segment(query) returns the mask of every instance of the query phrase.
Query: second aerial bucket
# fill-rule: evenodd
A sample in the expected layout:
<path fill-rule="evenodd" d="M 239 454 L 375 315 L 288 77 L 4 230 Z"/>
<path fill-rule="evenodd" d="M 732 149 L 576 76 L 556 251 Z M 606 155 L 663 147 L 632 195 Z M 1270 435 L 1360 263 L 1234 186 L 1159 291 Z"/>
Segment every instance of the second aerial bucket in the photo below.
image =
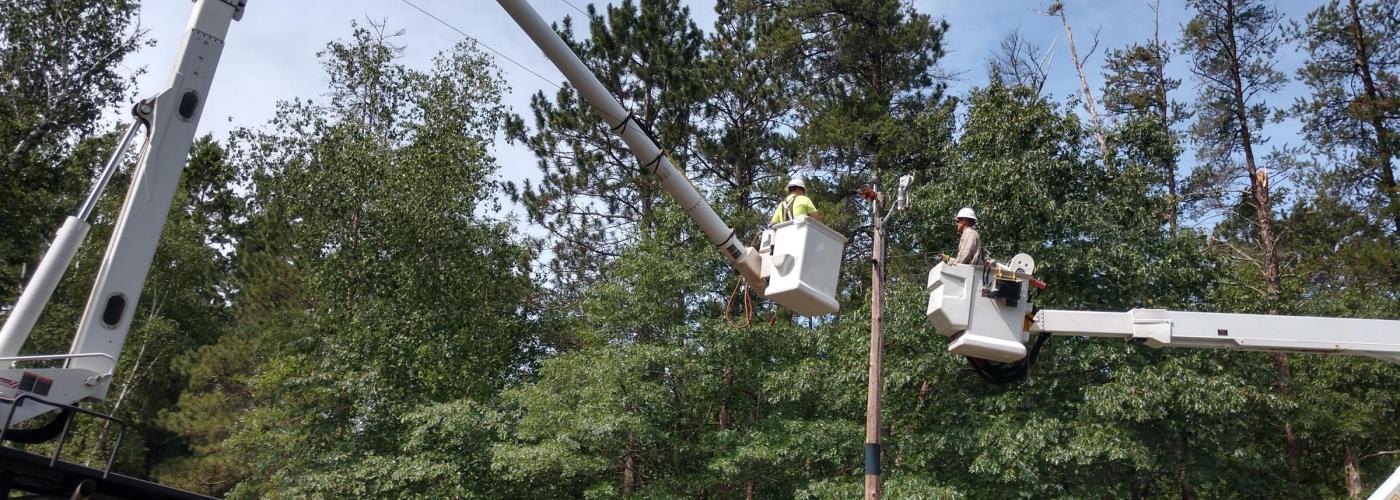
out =
<path fill-rule="evenodd" d="M 791 220 L 774 225 L 771 248 L 772 268 L 765 296 L 783 307 L 805 316 L 815 316 L 834 313 L 840 310 L 836 295 L 843 252 L 847 238 L 816 220 L 805 216 L 799 216 Z"/>

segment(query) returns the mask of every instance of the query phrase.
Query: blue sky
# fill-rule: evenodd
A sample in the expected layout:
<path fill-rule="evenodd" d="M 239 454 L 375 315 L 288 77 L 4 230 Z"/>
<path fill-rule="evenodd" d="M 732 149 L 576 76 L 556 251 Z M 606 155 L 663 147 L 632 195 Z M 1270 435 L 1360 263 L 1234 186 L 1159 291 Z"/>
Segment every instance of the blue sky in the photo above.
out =
<path fill-rule="evenodd" d="M 351 21 L 386 20 L 391 28 L 406 31 L 396 42 L 405 47 L 405 64 L 425 69 L 433 55 L 457 42 L 461 36 L 399 0 L 250 0 L 244 19 L 233 25 L 200 128 L 221 139 L 236 126 L 256 126 L 270 120 L 278 100 L 321 96 L 327 82 L 315 54 L 330 40 L 348 37 Z M 949 53 L 942 65 L 961 75 L 949 85 L 952 94 L 961 94 L 986 82 L 985 61 L 1007 33 L 1018 29 L 1025 40 L 1045 48 L 1054 45 L 1045 92 L 1060 101 L 1078 92 L 1078 83 L 1059 20 L 1036 14 L 1050 1 L 996 0 L 924 0 L 914 2 L 915 8 L 946 20 L 951 25 L 945 41 Z M 1103 82 L 1099 73 L 1106 51 L 1152 37 L 1154 15 L 1147 0 L 1069 0 L 1064 2 L 1082 58 L 1097 30 L 1100 46 L 1085 65 L 1096 96 Z M 416 4 L 541 75 L 560 83 L 563 79 L 497 4 L 488 0 L 411 0 Z M 127 71 L 148 70 L 138 81 L 138 95 L 153 95 L 166 80 L 180 39 L 187 25 L 192 3 L 184 0 L 148 0 L 141 5 L 140 22 L 157 45 L 141 50 L 122 63 Z M 511 88 L 507 102 L 517 113 L 528 114 L 528 96 L 550 85 L 510 62 L 498 61 Z M 526 151 L 498 141 L 496 152 L 504 179 L 538 178 L 535 158 Z M 1181 1 L 1163 1 L 1161 29 L 1163 39 L 1175 40 L 1190 16 Z M 532 0 L 532 4 L 548 21 L 581 16 L 572 6 L 585 7 L 585 0 Z M 1185 55 L 1177 55 L 1168 71 L 1185 82 L 1172 98 L 1185 102 L 1194 100 L 1194 84 L 1187 71 Z M 1271 145 L 1300 144 L 1295 121 L 1266 127 Z M 715 18 L 712 0 L 684 0 L 699 27 L 707 30 Z M 1288 19 L 1300 20 L 1321 1 L 1289 1 L 1276 3 Z M 1291 76 L 1303 59 L 1287 44 L 1280 52 L 1278 67 Z M 1305 91 L 1300 84 L 1292 83 L 1282 92 L 1267 99 L 1272 106 L 1286 106 Z"/>

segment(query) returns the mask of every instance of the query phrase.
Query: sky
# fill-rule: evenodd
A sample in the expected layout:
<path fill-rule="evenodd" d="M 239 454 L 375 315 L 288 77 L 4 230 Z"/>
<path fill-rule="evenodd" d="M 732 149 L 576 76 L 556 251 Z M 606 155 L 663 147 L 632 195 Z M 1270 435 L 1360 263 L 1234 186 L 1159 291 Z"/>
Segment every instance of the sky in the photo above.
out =
<path fill-rule="evenodd" d="M 277 101 L 322 96 L 328 83 L 316 54 L 331 40 L 349 38 L 352 22 L 387 22 L 390 29 L 405 31 L 395 42 L 405 48 L 403 63 L 411 67 L 428 69 L 432 57 L 461 40 L 462 36 L 401 0 L 250 0 L 244 17 L 232 26 L 199 129 L 222 140 L 234 127 L 263 125 L 275 115 Z M 1025 40 L 1050 50 L 1050 73 L 1044 92 L 1060 101 L 1080 91 L 1060 20 L 1037 14 L 1050 0 L 917 0 L 914 8 L 949 22 L 943 68 L 959 74 L 948 86 L 954 96 L 986 83 L 985 63 L 1005 35 L 1017 29 Z M 495 2 L 487 0 L 408 0 L 520 64 L 498 60 L 510 89 L 505 102 L 517 113 L 529 116 L 529 96 L 563 81 L 562 76 Z M 1150 39 L 1154 30 L 1152 5 L 1146 0 L 1066 0 L 1065 6 L 1081 58 L 1086 56 L 1097 31 L 1098 48 L 1085 63 L 1090 85 L 1097 97 L 1103 83 L 1099 73 L 1106 51 Z M 147 70 L 136 80 L 139 97 L 155 94 L 168 79 L 178 45 L 186 29 L 192 4 L 185 0 L 145 0 L 140 9 L 140 23 L 156 45 L 141 49 L 122 63 L 125 71 Z M 538 179 L 535 157 L 522 148 L 497 140 L 494 151 L 504 180 Z M 535 8 L 548 21 L 579 17 L 588 0 L 531 0 Z M 1176 40 L 1190 15 L 1180 0 L 1162 2 L 1161 29 L 1163 39 Z M 1171 98 L 1184 102 L 1193 101 L 1195 93 L 1184 55 L 1177 54 L 1167 70 L 1185 82 Z M 714 21 L 713 0 L 683 0 L 698 26 L 707 31 Z M 1272 145 L 1300 144 L 1296 120 L 1266 128 Z M 1300 20 L 1320 1 L 1286 0 L 1276 4 L 1288 19 Z M 1294 81 L 1282 92 L 1267 99 L 1272 106 L 1286 106 L 1306 90 Z M 1279 54 L 1279 68 L 1291 76 L 1303 59 L 1287 44 Z M 508 205 L 507 211 L 523 219 L 523 209 Z M 108 115 L 117 120 L 128 106 L 124 105 Z M 552 80 L 553 84 L 541 80 L 532 71 Z M 539 227 L 529 231 L 539 236 Z"/>

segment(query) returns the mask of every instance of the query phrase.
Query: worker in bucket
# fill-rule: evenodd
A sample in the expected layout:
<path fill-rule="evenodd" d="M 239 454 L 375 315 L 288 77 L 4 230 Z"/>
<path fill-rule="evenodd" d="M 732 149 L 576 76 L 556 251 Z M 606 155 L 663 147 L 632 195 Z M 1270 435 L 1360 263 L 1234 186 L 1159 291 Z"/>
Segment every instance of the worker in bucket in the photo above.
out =
<path fill-rule="evenodd" d="M 820 221 L 816 206 L 806 194 L 805 178 L 799 176 L 793 176 L 786 186 L 788 194 L 784 201 L 780 203 L 770 221 L 773 225 L 791 220 L 798 216 L 807 216 Z"/>
<path fill-rule="evenodd" d="M 984 257 L 982 252 L 979 233 L 974 228 L 978 219 L 972 207 L 963 207 L 957 214 L 956 219 L 957 229 L 959 236 L 958 252 L 953 262 L 959 264 L 983 265 Z"/>

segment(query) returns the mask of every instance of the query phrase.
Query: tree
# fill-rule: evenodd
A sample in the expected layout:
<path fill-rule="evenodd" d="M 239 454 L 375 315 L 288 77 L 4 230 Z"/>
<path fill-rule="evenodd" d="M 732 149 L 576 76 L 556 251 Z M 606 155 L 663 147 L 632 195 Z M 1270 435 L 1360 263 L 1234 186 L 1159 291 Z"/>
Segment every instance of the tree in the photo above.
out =
<path fill-rule="evenodd" d="M 1106 163 L 1111 162 L 1111 148 L 1105 137 L 1094 98 L 1083 69 L 1083 63 L 1096 51 L 1098 44 L 1097 33 L 1095 36 L 1092 45 L 1082 60 L 1078 55 L 1077 48 L 1073 38 L 1072 30 L 1068 21 L 1063 2 L 1056 0 L 1043 15 L 1059 17 L 1065 30 L 1067 43 L 1070 49 L 1070 55 L 1081 84 L 1081 94 L 1084 99 L 1084 109 L 1089 113 L 1091 127 L 1100 150 Z M 1111 163 L 1105 167 L 1112 168 Z"/>
<path fill-rule="evenodd" d="M 1298 201 L 1281 222 L 1291 236 L 1280 249 L 1295 278 L 1286 282 L 1289 294 L 1298 296 L 1306 314 L 1324 316 L 1383 318 L 1400 318 L 1400 240 L 1376 221 L 1367 207 L 1338 194 L 1348 191 L 1329 187 L 1349 184 L 1352 179 L 1327 167 L 1319 167 L 1308 184 L 1319 187 L 1311 197 Z M 1337 356 L 1299 357 L 1295 372 L 1298 435 L 1309 444 L 1309 474 L 1330 487 L 1325 494 L 1336 495 L 1336 485 L 1343 485 L 1348 496 L 1358 499 L 1368 482 L 1372 489 L 1394 470 L 1394 460 L 1377 459 L 1400 446 L 1394 438 L 1396 420 L 1387 416 L 1400 406 L 1384 388 L 1395 384 L 1400 371 L 1393 363 Z"/>
<path fill-rule="evenodd" d="M 556 239 L 551 271 L 561 293 L 576 290 L 595 275 L 600 265 L 617 256 L 619 248 L 630 239 L 654 230 L 655 210 L 665 195 L 657 179 L 645 173 L 625 147 L 570 86 L 564 86 L 550 99 L 542 92 L 532 96 L 533 130 L 527 130 L 522 119 L 511 120 L 508 136 L 527 145 L 536 154 L 543 177 L 539 182 L 510 187 L 513 195 L 526 207 L 531 221 L 544 226 Z M 704 36 L 691 20 L 689 11 L 674 0 L 625 1 L 601 13 L 589 5 L 589 39 L 574 41 L 570 17 L 554 28 L 602 82 L 638 120 L 655 133 L 659 143 L 682 171 L 688 170 L 697 130 L 694 121 L 701 111 Z"/>
<path fill-rule="evenodd" d="M 994 53 L 987 62 L 987 68 L 990 78 L 1006 86 L 1021 85 L 1032 89 L 1035 95 L 1039 96 L 1050 73 L 1045 65 L 1049 51 L 1043 57 L 1038 46 L 1022 38 L 1018 30 L 1014 30 L 1003 38 L 999 46 L 999 51 Z"/>
<path fill-rule="evenodd" d="M 497 167 L 485 147 L 504 116 L 500 75 L 481 51 L 466 43 L 438 56 L 431 71 L 410 70 L 398 62 L 401 52 L 383 26 L 357 27 L 351 40 L 332 42 L 322 54 L 331 84 L 325 101 L 284 101 L 268 132 L 237 131 L 234 156 L 253 181 L 247 240 L 240 250 L 241 289 L 233 330 L 257 341 L 229 335 L 215 346 L 198 351 L 183 365 L 196 382 L 164 421 L 197 445 L 192 460 L 169 468 L 170 477 L 191 482 L 203 477 L 215 479 L 201 489 L 216 491 L 232 486 L 230 496 L 258 496 L 273 492 L 310 495 L 403 496 L 496 496 L 506 487 L 486 480 L 486 449 L 441 451 L 454 442 L 426 437 L 435 426 L 474 421 L 508 382 L 530 368 L 538 345 L 526 328 L 534 288 L 527 267 L 534 254 L 512 225 L 487 218 L 497 195 L 491 177 Z M 252 358 L 212 372 L 208 365 L 237 356 Z"/>
<path fill-rule="evenodd" d="M 1341 179 L 1346 179 L 1349 196 L 1374 197 L 1386 201 L 1377 214 L 1389 219 L 1395 230 L 1400 230 L 1400 191 L 1397 185 L 1394 163 L 1400 152 L 1400 137 L 1396 134 L 1400 123 L 1400 97 L 1395 96 L 1400 83 L 1396 70 L 1400 63 L 1400 2 L 1386 0 L 1360 5 L 1357 0 L 1342 2 L 1334 0 L 1309 12 L 1306 24 L 1292 23 L 1287 31 L 1289 38 L 1308 52 L 1308 62 L 1298 70 L 1298 76 L 1312 91 L 1311 95 L 1297 99 L 1292 109 L 1303 121 L 1305 137 L 1330 158 Z"/>
<path fill-rule="evenodd" d="M 908 139 L 901 135 L 903 122 L 941 99 L 943 84 L 937 62 L 944 55 L 943 37 L 948 25 L 897 0 L 791 0 L 777 3 L 798 28 L 799 37 L 786 42 L 802 57 L 804 79 L 800 101 L 798 134 L 802 137 L 799 153 L 811 169 L 829 176 L 839 191 L 852 192 L 873 174 L 907 164 L 894 155 L 900 142 Z"/>
<path fill-rule="evenodd" d="M 1269 172 L 1256 156 L 1256 147 L 1263 144 L 1261 129 L 1270 110 L 1262 99 L 1280 88 L 1286 77 L 1274 67 L 1274 56 L 1281 42 L 1278 29 L 1281 15 L 1276 9 L 1252 0 L 1198 0 L 1189 4 L 1198 13 L 1186 26 L 1182 43 L 1184 51 L 1192 56 L 1192 72 L 1200 83 L 1195 123 L 1191 130 L 1201 164 L 1191 175 L 1199 190 L 1211 190 L 1216 203 L 1235 203 L 1242 227 L 1235 234 L 1242 237 L 1258 256 L 1241 254 L 1257 271 L 1264 288 L 1255 303 L 1272 314 L 1278 314 L 1282 289 L 1273 196 L 1269 181 Z M 1301 450 L 1289 422 L 1283 422 L 1285 448 L 1293 482 L 1299 482 L 1298 462 Z M 1278 391 L 1286 392 L 1289 371 L 1287 354 L 1275 353 L 1273 357 L 1279 376 Z M 1232 187 L 1242 182 L 1245 186 L 1241 194 Z M 1275 170 L 1281 170 L 1288 165 L 1274 164 Z"/>
<path fill-rule="evenodd" d="M 799 77 L 796 58 L 781 50 L 781 41 L 792 36 L 792 26 L 782 22 L 778 13 L 749 0 L 717 2 L 715 32 L 707 40 L 705 81 L 709 89 L 703 109 L 703 133 L 700 138 L 694 180 L 713 187 L 733 209 L 731 220 L 740 234 L 747 234 L 766 221 L 765 212 L 777 202 L 775 185 L 789 175 L 788 165 L 792 160 L 790 135 L 782 131 L 783 123 L 791 117 L 797 92 L 795 82 Z"/>
<path fill-rule="evenodd" d="M 1161 40 L 1158 29 L 1154 29 L 1154 38 L 1146 44 L 1134 44 L 1112 51 L 1105 60 L 1103 97 L 1106 113 L 1119 119 L 1115 142 L 1128 151 L 1121 151 L 1129 161 L 1148 166 L 1159 175 L 1166 190 L 1170 205 L 1166 218 L 1172 235 L 1178 232 L 1182 198 L 1178 185 L 1178 159 L 1181 148 L 1175 126 L 1189 116 L 1181 104 L 1171 100 L 1168 94 L 1180 87 L 1181 80 L 1167 76 L 1166 68 L 1172 48 Z"/>
<path fill-rule="evenodd" d="M 77 204 L 96 163 L 76 163 L 64 161 L 76 152 L 74 145 L 100 131 L 100 115 L 113 105 L 129 103 L 134 75 L 124 75 L 117 66 L 127 55 L 146 43 L 145 32 L 135 23 L 136 1 L 56 1 L 6 0 L 0 3 L 0 69 L 0 183 L 0 234 L 0 304 L 12 305 L 29 266 L 37 262 L 46 239 Z"/>

